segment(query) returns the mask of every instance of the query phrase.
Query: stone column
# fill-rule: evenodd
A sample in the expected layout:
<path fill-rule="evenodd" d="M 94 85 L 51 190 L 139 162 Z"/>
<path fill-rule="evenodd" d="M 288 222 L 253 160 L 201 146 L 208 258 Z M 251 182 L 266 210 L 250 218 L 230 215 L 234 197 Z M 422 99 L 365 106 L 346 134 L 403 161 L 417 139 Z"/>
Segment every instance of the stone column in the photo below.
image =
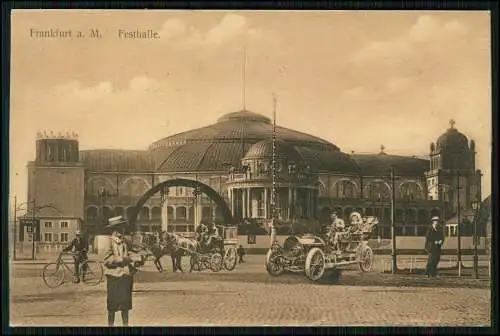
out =
<path fill-rule="evenodd" d="M 252 218 L 252 197 L 251 188 L 248 188 L 247 191 L 247 213 L 249 218 Z"/>
<path fill-rule="evenodd" d="M 293 194 L 292 187 L 288 187 L 288 220 L 291 220 L 293 216 Z"/>
<path fill-rule="evenodd" d="M 163 203 L 161 213 L 162 220 L 161 221 L 161 230 L 163 231 L 167 231 L 168 225 L 168 201 L 166 197 L 165 200 Z"/>
<path fill-rule="evenodd" d="M 231 187 L 231 189 L 229 189 L 229 194 L 231 205 L 231 212 L 234 217 L 235 215 L 235 198 L 234 191 Z"/>
<path fill-rule="evenodd" d="M 246 208 L 246 202 L 247 194 L 246 189 L 239 189 L 241 190 L 242 198 L 242 217 L 245 218 L 247 217 Z"/>
<path fill-rule="evenodd" d="M 268 216 L 268 188 L 266 187 L 264 187 L 264 216 L 267 220 Z"/>
<path fill-rule="evenodd" d="M 202 219 L 202 193 L 198 191 L 196 195 L 195 207 L 194 211 L 195 215 L 195 224 L 194 222 L 195 227 L 195 231 L 199 224 Z"/>

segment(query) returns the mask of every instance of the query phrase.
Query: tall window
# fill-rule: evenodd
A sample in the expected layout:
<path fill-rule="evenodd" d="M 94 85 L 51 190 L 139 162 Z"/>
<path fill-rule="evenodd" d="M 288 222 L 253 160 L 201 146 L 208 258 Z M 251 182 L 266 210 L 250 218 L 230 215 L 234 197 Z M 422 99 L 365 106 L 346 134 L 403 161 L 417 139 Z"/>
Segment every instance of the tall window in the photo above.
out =
<path fill-rule="evenodd" d="M 380 181 L 376 181 L 371 183 L 366 186 L 364 194 L 364 198 L 366 198 L 375 201 L 389 201 L 391 197 L 391 195 L 389 187 L 384 182 Z"/>
<path fill-rule="evenodd" d="M 53 226 L 52 227 L 52 222 L 48 221 L 49 222 L 45 222 L 44 225 L 45 228 L 52 228 Z"/>
<path fill-rule="evenodd" d="M 44 236 L 44 241 L 47 242 L 52 242 L 52 233 L 45 233 Z"/>
<path fill-rule="evenodd" d="M 337 182 L 334 187 L 334 197 L 341 198 L 354 198 L 356 189 L 355 184 L 351 181 L 347 180 L 344 180 Z"/>
<path fill-rule="evenodd" d="M 69 240 L 69 234 L 66 232 L 62 232 L 64 233 L 60 233 L 60 242 L 63 243 L 68 242 Z"/>
<path fill-rule="evenodd" d="M 176 208 L 176 218 L 179 219 L 185 219 L 187 218 L 187 214 L 186 207 L 182 206 Z"/>
<path fill-rule="evenodd" d="M 400 192 L 400 198 L 407 201 L 421 200 L 423 197 L 422 192 L 420 188 L 416 182 L 406 182 L 401 185 Z"/>
<path fill-rule="evenodd" d="M 131 178 L 123 185 L 120 191 L 120 194 L 122 194 L 126 196 L 140 196 L 144 194 L 148 189 L 148 186 L 145 181 L 141 178 Z"/>
<path fill-rule="evenodd" d="M 61 229 L 65 228 L 69 228 L 69 222 L 67 221 L 61 221 L 60 223 L 60 227 Z"/>

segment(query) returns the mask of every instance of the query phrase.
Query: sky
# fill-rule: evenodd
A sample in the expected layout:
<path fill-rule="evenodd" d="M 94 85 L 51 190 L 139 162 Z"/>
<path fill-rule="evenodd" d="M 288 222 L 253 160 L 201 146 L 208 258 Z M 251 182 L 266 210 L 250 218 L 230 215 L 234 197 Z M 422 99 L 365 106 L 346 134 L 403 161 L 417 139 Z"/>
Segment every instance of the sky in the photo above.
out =
<path fill-rule="evenodd" d="M 448 129 L 450 119 L 456 120 L 455 127 L 476 142 L 477 168 L 483 171 L 483 198 L 491 191 L 491 76 L 490 19 L 489 12 L 356 11 L 95 11 L 17 10 L 12 13 L 10 120 L 10 193 L 25 201 L 27 192 L 27 162 L 35 159 L 35 141 L 37 131 L 79 133 L 80 149 L 116 148 L 121 149 L 146 149 L 154 141 L 179 132 L 212 124 L 223 114 L 245 109 L 272 117 L 273 93 L 277 95 L 277 121 L 279 125 L 315 135 L 336 144 L 343 152 L 378 153 L 382 144 L 386 153 L 401 155 L 428 155 L 430 144 Z M 38 39 L 30 36 L 30 29 L 52 29 L 82 31 L 86 36 L 91 29 L 99 29 L 102 38 L 78 38 Z M 147 30 L 158 32 L 159 39 L 120 39 L 118 34 L 119 29 L 128 31 Z"/>

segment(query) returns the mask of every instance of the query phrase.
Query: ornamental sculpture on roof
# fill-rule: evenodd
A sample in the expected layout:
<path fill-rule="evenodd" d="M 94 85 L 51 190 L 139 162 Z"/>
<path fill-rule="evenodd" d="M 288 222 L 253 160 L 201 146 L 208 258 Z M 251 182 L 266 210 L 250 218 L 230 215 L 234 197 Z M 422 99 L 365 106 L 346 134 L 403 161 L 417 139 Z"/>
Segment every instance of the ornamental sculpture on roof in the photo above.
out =
<path fill-rule="evenodd" d="M 57 136 L 54 131 L 47 132 L 46 130 L 42 130 L 44 131 L 39 131 L 36 133 L 36 137 L 38 140 L 43 139 L 58 139 L 77 140 L 78 138 L 78 133 L 72 132 L 71 133 L 67 131 L 66 132 L 62 132 L 58 131 Z"/>

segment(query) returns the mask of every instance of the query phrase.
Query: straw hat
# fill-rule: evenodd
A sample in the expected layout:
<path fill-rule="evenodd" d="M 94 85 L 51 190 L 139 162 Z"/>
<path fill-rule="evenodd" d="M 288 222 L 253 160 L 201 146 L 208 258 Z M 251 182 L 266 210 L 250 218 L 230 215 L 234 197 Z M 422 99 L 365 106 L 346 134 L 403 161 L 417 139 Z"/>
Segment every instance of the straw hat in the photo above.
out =
<path fill-rule="evenodd" d="M 108 223 L 106 227 L 107 228 L 115 228 L 122 225 L 127 223 L 127 221 L 121 216 L 117 216 L 108 219 Z"/>

